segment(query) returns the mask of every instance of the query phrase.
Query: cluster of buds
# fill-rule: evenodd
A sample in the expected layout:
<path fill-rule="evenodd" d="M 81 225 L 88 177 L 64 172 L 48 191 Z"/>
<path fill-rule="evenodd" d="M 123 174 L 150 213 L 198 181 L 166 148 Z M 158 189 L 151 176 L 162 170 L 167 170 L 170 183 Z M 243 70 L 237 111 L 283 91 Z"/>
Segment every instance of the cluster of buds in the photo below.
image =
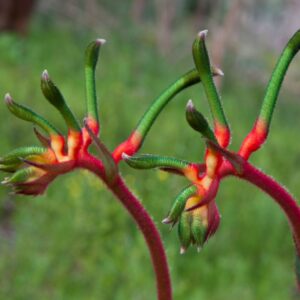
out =
<path fill-rule="evenodd" d="M 215 201 L 220 183 L 225 176 L 232 175 L 253 183 L 272 196 L 284 210 L 290 220 L 298 254 L 300 253 L 299 234 L 300 230 L 299 209 L 294 200 L 290 199 L 282 201 L 282 197 L 287 198 L 282 189 L 279 193 L 271 179 L 256 169 L 248 162 L 250 155 L 263 145 L 268 135 L 270 124 L 280 88 L 288 66 L 299 49 L 300 41 L 300 30 L 293 36 L 284 50 L 276 66 L 267 89 L 260 113 L 251 131 L 243 142 L 239 151 L 235 152 L 228 150 L 231 138 L 230 129 L 222 107 L 221 101 L 213 80 L 214 75 L 223 75 L 222 71 L 212 66 L 208 54 L 205 41 L 207 30 L 198 33 L 193 45 L 192 52 L 196 69 L 186 74 L 168 89 L 163 95 L 174 95 L 174 91 L 178 92 L 187 86 L 197 83 L 194 73 L 195 71 L 202 84 L 209 103 L 213 121 L 213 130 L 205 118 L 195 107 L 192 101 L 188 101 L 186 108 L 186 118 L 190 126 L 201 134 L 206 144 L 206 151 L 203 163 L 193 163 L 175 158 L 156 155 L 132 155 L 135 153 L 123 153 L 123 158 L 132 168 L 143 169 L 157 168 L 175 174 L 185 176 L 190 183 L 176 198 L 167 216 L 162 222 L 173 226 L 178 222 L 178 232 L 181 245 L 180 253 L 184 253 L 191 244 L 195 244 L 199 251 L 204 244 L 217 231 L 220 221 L 220 215 Z M 145 125 L 146 121 L 151 125 L 157 116 L 152 112 L 162 108 L 170 100 L 158 98 L 146 115 L 140 122 L 138 128 L 146 134 L 149 128 Z"/>
<path fill-rule="evenodd" d="M 202 31 L 198 35 L 193 44 L 193 55 L 197 73 L 203 85 L 209 101 L 214 120 L 214 130 L 212 130 L 207 120 L 195 107 L 191 99 L 189 100 L 186 107 L 186 118 L 188 123 L 192 128 L 200 133 L 206 142 L 207 148 L 204 159 L 204 163 L 200 164 L 185 161 L 170 157 L 165 157 L 153 155 L 140 155 L 130 156 L 126 153 L 123 153 L 123 159 L 132 167 L 140 169 L 159 168 L 165 171 L 185 176 L 190 183 L 176 198 L 174 203 L 168 215 L 162 222 L 166 224 L 171 224 L 172 228 L 178 221 L 178 232 L 181 245 L 180 252 L 184 253 L 190 244 L 196 244 L 198 251 L 217 230 L 220 222 L 220 214 L 215 201 L 220 180 L 220 176 L 219 172 L 225 157 L 236 166 L 240 156 L 233 154 L 226 150 L 230 140 L 230 132 L 213 79 L 213 75 L 223 75 L 222 71 L 211 66 L 207 52 L 205 42 L 207 31 Z"/>
<path fill-rule="evenodd" d="M 18 148 L 12 151 L 0 159 L 0 170 L 12 174 L 3 180 L 1 184 L 10 185 L 16 194 L 35 195 L 42 194 L 51 182 L 59 175 L 69 172 L 78 167 L 82 167 L 85 161 L 96 165 L 106 173 L 106 180 L 113 178 L 112 172 L 116 173 L 116 165 L 111 162 L 112 158 L 102 143 L 96 139 L 100 129 L 97 110 L 97 101 L 95 85 L 95 70 L 101 45 L 106 41 L 102 39 L 97 39 L 87 47 L 85 55 L 85 65 L 87 104 L 87 116 L 84 120 L 84 126 L 82 129 L 80 124 L 70 109 L 60 91 L 50 78 L 47 70 L 43 71 L 41 78 L 41 89 L 44 96 L 59 112 L 67 125 L 68 131 L 66 137 L 48 121 L 41 116 L 30 109 L 14 101 L 9 94 L 5 94 L 5 102 L 10 112 L 20 119 L 34 123 L 34 132 L 42 146 L 35 146 Z M 88 150 L 93 138 L 96 142 L 101 155 L 101 160 L 91 155 Z M 42 129 L 43 133 L 36 128 L 38 127 Z"/>

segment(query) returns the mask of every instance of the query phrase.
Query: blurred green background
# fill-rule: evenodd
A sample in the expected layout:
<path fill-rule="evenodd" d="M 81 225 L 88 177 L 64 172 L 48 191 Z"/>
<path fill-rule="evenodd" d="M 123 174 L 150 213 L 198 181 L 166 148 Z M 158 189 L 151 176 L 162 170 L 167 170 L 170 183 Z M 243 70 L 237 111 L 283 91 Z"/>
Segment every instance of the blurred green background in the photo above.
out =
<path fill-rule="evenodd" d="M 279 53 L 289 38 L 299 27 L 299 1 L 260 1 L 256 0 L 232 1 L 163 0 L 159 1 L 134 0 L 117 2 L 105 0 L 36 1 L 29 19 L 30 1 L 25 0 L 17 18 L 12 12 L 13 6 L 22 5 L 22 1 L 0 0 L 0 95 L 9 91 L 16 100 L 30 106 L 65 130 L 64 124 L 54 109 L 43 99 L 39 86 L 41 72 L 46 68 L 80 119 L 84 118 L 85 106 L 83 56 L 86 45 L 93 39 L 100 37 L 108 40 L 101 51 L 97 76 L 102 132 L 102 138 L 110 149 L 126 138 L 152 100 L 177 77 L 192 67 L 191 45 L 198 30 L 209 29 L 208 46 L 213 61 L 224 70 L 225 76 L 218 84 L 233 133 L 231 149 L 238 149 L 240 143 L 251 127 L 260 107 L 265 87 Z M 27 299 L 60 299 L 64 300 L 91 299 L 141 300 L 155 299 L 154 277 L 143 238 L 125 211 L 96 178 L 84 171 L 77 171 L 56 180 L 42 197 L 17 197 L 10 195 L 7 188 L 0 186 L 0 299 L 20 300 Z M 270 198 L 254 188 L 233 178 L 226 179 L 222 184 L 217 199 L 222 216 L 221 226 L 216 234 L 199 254 L 193 247 L 184 255 L 180 255 L 176 230 L 171 232 L 161 223 L 177 194 L 186 184 L 185 180 L 157 171 L 136 171 L 122 164 L 121 169 L 129 185 L 140 198 L 153 217 L 162 235 L 170 264 L 175 299 L 193 300 L 198 299 L 224 300 L 229 299 L 295 299 L 294 250 L 287 222 L 283 214 Z M 297 56 L 288 73 L 280 97 L 268 142 L 259 152 L 253 155 L 251 161 L 288 187 L 295 197 L 300 197 L 299 96 L 300 62 Z M 208 116 L 209 112 L 202 88 L 198 85 L 183 92 L 165 109 L 152 129 L 141 152 L 172 155 L 181 158 L 199 161 L 203 158 L 204 146 L 199 136 L 186 125 L 184 110 L 187 99 L 192 98 L 200 110 Z M 10 115 L 4 105 L 0 105 L 0 144 L 1 154 L 22 145 L 37 145 L 31 126 Z"/>

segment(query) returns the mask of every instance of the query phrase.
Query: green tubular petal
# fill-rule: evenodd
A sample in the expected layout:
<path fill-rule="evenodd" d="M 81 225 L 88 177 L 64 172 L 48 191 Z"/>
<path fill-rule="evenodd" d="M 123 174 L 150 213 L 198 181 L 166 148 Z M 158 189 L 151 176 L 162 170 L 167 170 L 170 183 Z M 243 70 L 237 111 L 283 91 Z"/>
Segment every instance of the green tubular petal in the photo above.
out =
<path fill-rule="evenodd" d="M 181 191 L 181 193 L 177 196 L 173 205 L 167 217 L 162 222 L 166 224 L 170 223 L 175 224 L 180 216 L 181 216 L 185 208 L 186 203 L 189 198 L 197 193 L 197 188 L 193 185 L 188 187 Z"/>
<path fill-rule="evenodd" d="M 20 161 L 19 163 L 9 164 L 5 164 L 5 165 L 0 163 L 0 171 L 7 172 L 15 172 L 19 167 L 21 163 Z"/>
<path fill-rule="evenodd" d="M 199 72 L 195 69 L 193 69 L 183 75 L 173 83 L 157 98 L 153 102 L 148 109 L 144 114 L 140 120 L 135 130 L 139 132 L 142 137 L 141 144 L 145 138 L 148 132 L 159 114 L 170 101 L 174 97 L 181 91 L 188 87 L 200 82 Z M 222 76 L 223 73 L 219 68 L 211 67 L 214 76 Z"/>
<path fill-rule="evenodd" d="M 259 119 L 264 120 L 266 123 L 267 127 L 269 127 L 280 89 L 288 68 L 292 60 L 299 50 L 300 48 L 300 30 L 298 30 L 292 37 L 287 44 L 282 53 L 275 67 L 270 80 L 268 84 L 264 98 L 259 117 Z"/>
<path fill-rule="evenodd" d="M 86 90 L 87 104 L 87 108 L 88 116 L 92 117 L 98 124 L 99 122 L 97 106 L 97 97 L 96 92 L 95 75 L 95 71 L 98 59 L 99 52 L 100 48 L 105 42 L 105 40 L 101 39 L 97 39 L 97 40 L 90 43 L 87 48 L 85 54 L 85 72 Z"/>
<path fill-rule="evenodd" d="M 13 101 L 13 100 L 9 94 L 5 94 L 5 103 L 6 103 L 9 110 L 17 117 L 23 120 L 31 122 L 39 126 L 47 132 L 47 133 L 52 134 L 58 135 L 60 134 L 58 130 L 55 127 L 42 117 L 34 112 L 30 109 Z"/>
<path fill-rule="evenodd" d="M 195 214 L 194 213 L 191 226 L 192 236 L 197 246 L 202 247 L 205 241 L 205 236 L 207 231 L 207 227 L 204 226 L 200 216 L 199 216 Z"/>
<path fill-rule="evenodd" d="M 182 248 L 181 253 L 184 253 L 187 248 L 188 248 L 192 241 L 192 237 L 191 226 L 192 217 L 191 213 L 186 213 L 186 212 L 182 214 L 179 220 L 178 229 L 178 234 L 179 238 Z"/>
<path fill-rule="evenodd" d="M 209 102 L 210 107 L 214 121 L 224 126 L 228 127 L 227 121 L 225 116 L 217 90 L 214 83 L 210 66 L 210 62 L 205 43 L 205 37 L 208 31 L 201 31 L 198 35 L 193 44 L 192 50 L 193 54 L 194 61 L 200 77 L 207 97 Z"/>
<path fill-rule="evenodd" d="M 41 79 L 41 88 L 44 95 L 47 100 L 60 112 L 66 123 L 68 127 L 76 131 L 81 131 L 80 126 L 78 122 L 70 109 L 66 103 L 64 98 L 60 91 L 52 81 L 49 76 L 49 75 L 46 69 L 42 74 Z"/>
<path fill-rule="evenodd" d="M 189 100 L 187 104 L 186 111 L 186 119 L 190 126 L 195 130 L 199 132 L 205 137 L 210 140 L 217 142 L 217 141 L 214 134 L 209 125 L 208 122 L 204 116 L 198 111 L 196 109 L 192 101 L 193 100 Z"/>
<path fill-rule="evenodd" d="M 44 153 L 48 150 L 47 149 L 42 147 L 33 146 L 31 147 L 24 147 L 18 148 L 10 152 L 4 156 L 0 158 L 0 164 L 4 165 L 8 165 L 18 163 L 20 162 L 20 158 L 25 158 L 29 156 L 35 155 L 39 155 Z"/>
<path fill-rule="evenodd" d="M 133 168 L 140 169 L 162 168 L 172 168 L 181 170 L 189 166 L 191 164 L 187 161 L 181 160 L 171 157 L 162 156 L 146 154 L 131 156 L 129 156 L 124 153 L 123 153 L 122 157 L 127 164 Z"/>
<path fill-rule="evenodd" d="M 193 69 L 182 76 L 167 88 L 151 105 L 140 120 L 136 129 L 143 137 L 147 134 L 152 125 L 159 114 L 172 98 L 181 91 L 186 88 L 199 82 L 200 80 L 198 73 L 195 69 Z"/>
<path fill-rule="evenodd" d="M 9 178 L 5 179 L 2 183 L 3 184 L 12 184 L 17 183 L 24 182 L 29 179 L 33 174 L 34 176 L 36 171 L 34 168 L 30 167 L 22 169 L 21 169 L 17 171 Z"/>

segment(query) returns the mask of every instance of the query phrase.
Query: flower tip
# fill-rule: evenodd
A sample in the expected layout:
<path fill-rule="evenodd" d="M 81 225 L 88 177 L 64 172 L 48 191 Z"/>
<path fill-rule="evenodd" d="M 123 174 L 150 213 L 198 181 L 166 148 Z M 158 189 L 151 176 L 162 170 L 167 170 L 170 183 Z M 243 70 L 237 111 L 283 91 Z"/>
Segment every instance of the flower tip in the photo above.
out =
<path fill-rule="evenodd" d="M 99 46 L 100 46 L 106 43 L 106 40 L 104 39 L 99 38 L 97 39 L 96 39 L 95 43 Z"/>
<path fill-rule="evenodd" d="M 13 100 L 10 94 L 8 93 L 6 93 L 4 99 L 5 103 L 8 105 L 9 105 L 13 104 Z"/>
<path fill-rule="evenodd" d="M 121 156 L 123 160 L 127 160 L 131 157 L 128 155 L 127 155 L 124 151 Z"/>
<path fill-rule="evenodd" d="M 197 248 L 197 252 L 200 253 L 202 249 L 202 246 L 198 246 Z"/>
<path fill-rule="evenodd" d="M 203 30 L 198 33 L 198 38 L 199 36 L 200 40 L 204 40 L 206 38 L 208 31 L 209 30 Z"/>
<path fill-rule="evenodd" d="M 182 255 L 186 253 L 186 248 L 182 246 L 181 248 L 180 246 L 180 254 Z"/>
<path fill-rule="evenodd" d="M 214 70 L 216 75 L 218 75 L 222 77 L 224 76 L 224 72 L 219 68 L 215 68 L 215 70 Z"/>
<path fill-rule="evenodd" d="M 4 185 L 8 184 L 10 182 L 9 178 L 10 179 L 9 177 L 5 177 L 3 181 L 1 181 L 1 184 Z"/>
<path fill-rule="evenodd" d="M 47 70 L 45 69 L 42 73 L 42 77 L 41 75 L 42 80 L 47 81 L 49 80 L 49 74 Z"/>
<path fill-rule="evenodd" d="M 163 219 L 162 222 L 164 224 L 169 224 L 173 221 L 168 217 L 167 217 Z"/>
<path fill-rule="evenodd" d="M 194 110 L 195 108 L 195 107 L 192 100 L 190 100 L 192 99 L 188 100 L 186 107 L 186 110 L 190 112 Z"/>

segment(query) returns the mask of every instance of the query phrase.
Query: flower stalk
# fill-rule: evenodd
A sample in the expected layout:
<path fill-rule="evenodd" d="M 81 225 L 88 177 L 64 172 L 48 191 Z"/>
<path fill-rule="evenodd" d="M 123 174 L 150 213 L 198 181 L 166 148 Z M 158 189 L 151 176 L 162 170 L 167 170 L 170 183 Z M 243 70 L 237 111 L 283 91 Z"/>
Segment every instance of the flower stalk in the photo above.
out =
<path fill-rule="evenodd" d="M 195 68 L 183 75 L 172 84 L 152 103 L 128 138 L 120 144 L 111 152 L 98 137 L 100 128 L 95 79 L 95 73 L 100 49 L 106 40 L 98 39 L 88 45 L 85 54 L 85 78 L 87 114 L 82 127 L 69 107 L 58 87 L 53 83 L 46 69 L 41 75 L 41 89 L 48 102 L 56 108 L 63 118 L 68 129 L 67 134 L 63 134 L 47 120 L 27 107 L 15 102 L 9 94 L 5 94 L 5 102 L 10 112 L 20 119 L 31 122 L 42 129 L 43 133 L 34 128 L 34 132 L 42 146 L 23 147 L 12 151 L 0 159 L 0 171 L 8 172 L 10 176 L 4 178 L 1 184 L 10 185 L 15 193 L 26 195 L 38 195 L 43 193 L 54 179 L 77 168 L 84 168 L 98 176 L 126 209 L 138 226 L 145 239 L 149 250 L 156 279 L 157 300 L 172 300 L 172 289 L 167 259 L 160 235 L 152 219 L 141 203 L 126 185 L 119 171 L 118 165 L 122 160 L 132 167 L 140 170 L 158 168 L 176 175 L 184 176 L 189 183 L 177 196 L 166 218 L 161 221 L 174 227 L 177 223 L 180 243 L 180 254 L 185 253 L 190 245 L 196 245 L 198 252 L 217 231 L 221 220 L 216 201 L 217 194 L 223 178 L 230 175 L 249 182 L 271 196 L 284 212 L 290 224 L 296 248 L 296 270 L 298 286 L 300 290 L 300 208 L 296 201 L 281 185 L 248 162 L 251 154 L 259 149 L 266 140 L 279 92 L 289 65 L 300 48 L 300 31 L 298 30 L 290 40 L 281 55 L 270 79 L 259 115 L 252 129 L 243 142 L 239 151 L 235 152 L 228 149 L 231 137 L 230 128 L 217 90 L 212 77 L 224 74 L 221 70 L 212 66 L 205 43 L 207 31 L 201 31 L 195 39 L 192 49 Z M 154 122 L 165 107 L 179 92 L 199 82 L 202 83 L 209 104 L 214 126 L 210 126 L 209 122 L 190 100 L 186 108 L 186 119 L 191 128 L 199 133 L 203 139 L 206 149 L 203 162 L 192 162 L 172 157 L 149 154 L 137 154 Z M 89 148 L 93 141 L 96 147 L 97 155 L 90 153 Z"/>

